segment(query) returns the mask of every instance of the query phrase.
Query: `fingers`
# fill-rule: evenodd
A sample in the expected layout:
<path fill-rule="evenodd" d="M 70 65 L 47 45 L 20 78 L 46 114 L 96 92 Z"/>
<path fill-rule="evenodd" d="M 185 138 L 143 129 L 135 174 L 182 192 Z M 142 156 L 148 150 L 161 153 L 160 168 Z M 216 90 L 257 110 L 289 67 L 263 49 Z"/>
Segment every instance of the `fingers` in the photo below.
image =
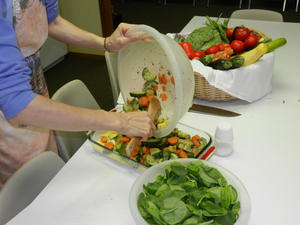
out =
<path fill-rule="evenodd" d="M 153 135 L 153 133 L 156 128 L 152 120 L 147 112 L 132 112 L 128 113 L 121 113 L 121 117 L 123 117 L 122 127 L 120 131 L 121 133 L 130 136 L 142 137 L 142 140 L 146 140 Z"/>

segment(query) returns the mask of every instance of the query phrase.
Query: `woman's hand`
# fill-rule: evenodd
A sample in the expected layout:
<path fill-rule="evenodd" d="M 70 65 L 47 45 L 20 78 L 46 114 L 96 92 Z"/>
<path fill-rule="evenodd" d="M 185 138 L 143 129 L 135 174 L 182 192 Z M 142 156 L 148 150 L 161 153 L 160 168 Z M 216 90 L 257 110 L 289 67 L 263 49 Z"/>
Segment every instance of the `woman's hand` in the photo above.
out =
<path fill-rule="evenodd" d="M 115 52 L 119 50 L 123 47 L 129 43 L 139 40 L 143 40 L 143 41 L 147 42 L 151 41 L 151 38 L 143 35 L 130 35 L 126 34 L 129 29 L 135 26 L 136 25 L 124 23 L 120 23 L 116 30 L 114 31 L 112 35 L 106 38 L 104 47 L 106 51 Z"/>
<path fill-rule="evenodd" d="M 142 140 L 146 140 L 150 137 L 152 136 L 153 132 L 156 128 L 152 120 L 149 115 L 146 111 L 144 111 L 140 112 L 118 113 L 121 123 L 121 124 L 118 130 L 116 130 L 122 134 L 124 134 L 130 136 L 142 137 Z"/>

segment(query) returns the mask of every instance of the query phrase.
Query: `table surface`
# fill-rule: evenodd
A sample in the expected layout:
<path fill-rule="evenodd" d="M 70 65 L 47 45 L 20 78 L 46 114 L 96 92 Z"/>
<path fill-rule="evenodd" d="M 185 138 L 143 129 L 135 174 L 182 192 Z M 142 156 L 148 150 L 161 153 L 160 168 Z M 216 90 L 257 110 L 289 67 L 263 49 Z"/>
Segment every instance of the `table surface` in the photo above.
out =
<path fill-rule="evenodd" d="M 202 104 L 211 105 L 235 111 L 243 114 L 238 117 L 225 117 L 189 112 L 182 118 L 181 122 L 204 130 L 213 134 L 218 123 L 225 121 L 232 124 L 234 131 L 234 152 L 231 156 L 222 158 L 214 155 L 210 160 L 228 169 L 238 176 L 248 190 L 251 199 L 252 209 L 249 225 L 293 225 L 300 224 L 300 219 L 297 215 L 300 210 L 300 181 L 299 177 L 300 169 L 300 148 L 297 140 L 300 136 L 300 90 L 299 57 L 300 23 L 285 23 L 231 19 L 229 26 L 244 24 L 246 26 L 262 30 L 274 39 L 285 36 L 288 41 L 287 45 L 275 51 L 275 61 L 272 85 L 274 90 L 262 99 L 251 104 L 240 100 L 225 102 L 211 102 L 200 100 L 194 100 Z M 129 210 L 128 197 L 131 186 L 139 173 L 124 165 L 117 164 L 94 150 L 91 144 L 87 141 L 33 202 L 6 225 L 95 225 L 103 224 L 110 225 L 133 225 L 134 222 Z M 193 17 L 191 21 L 185 26 L 182 32 L 189 32 L 203 24 L 206 19 L 202 17 Z"/>

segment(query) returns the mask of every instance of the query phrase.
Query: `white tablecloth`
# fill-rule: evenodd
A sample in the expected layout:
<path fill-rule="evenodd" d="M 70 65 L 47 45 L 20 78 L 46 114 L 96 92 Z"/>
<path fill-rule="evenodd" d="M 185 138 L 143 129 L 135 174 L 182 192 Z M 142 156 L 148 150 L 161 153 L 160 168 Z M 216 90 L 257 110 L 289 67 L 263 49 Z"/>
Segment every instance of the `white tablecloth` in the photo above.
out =
<path fill-rule="evenodd" d="M 300 78 L 299 72 L 300 32 L 300 24 L 239 20 L 231 20 L 232 24 L 238 25 L 242 24 L 262 30 L 273 38 L 284 36 L 289 41 L 286 46 L 276 51 L 273 81 L 273 92 L 255 103 L 249 104 L 240 100 L 229 102 L 212 102 L 195 100 L 199 103 L 220 107 L 241 113 L 241 116 L 228 118 L 197 113 L 187 113 L 180 121 L 213 134 L 217 124 L 223 121 L 230 122 L 234 129 L 234 152 L 230 157 L 224 158 L 213 156 L 211 160 L 230 170 L 241 179 L 250 194 L 252 209 L 249 225 L 300 225 L 300 206 L 299 202 L 300 198 L 300 149 L 298 140 L 300 136 Z M 133 225 L 134 221 L 129 212 L 128 199 L 129 190 L 138 174 L 128 167 L 116 164 L 94 151 L 90 143 L 86 142 L 33 203 L 7 224 L 10 225 L 105 225 Z M 188 32 L 200 25 L 204 18 L 194 17 L 181 32 Z"/>

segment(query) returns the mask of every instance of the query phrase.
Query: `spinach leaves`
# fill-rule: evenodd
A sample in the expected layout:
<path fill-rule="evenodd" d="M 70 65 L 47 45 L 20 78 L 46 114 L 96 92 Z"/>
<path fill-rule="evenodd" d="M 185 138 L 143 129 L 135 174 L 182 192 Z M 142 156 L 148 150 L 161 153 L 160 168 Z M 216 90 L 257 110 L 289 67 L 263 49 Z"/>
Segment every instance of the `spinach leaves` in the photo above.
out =
<path fill-rule="evenodd" d="M 207 17 L 207 21 L 204 27 L 199 27 L 201 28 L 196 29 L 190 34 L 188 36 L 185 40 L 185 41 L 190 43 L 193 47 L 194 51 L 204 51 L 208 48 L 214 45 L 217 45 L 223 43 L 229 43 L 229 41 L 226 34 L 226 30 L 228 25 L 229 19 L 224 19 L 223 23 L 219 23 L 219 18 L 215 20 L 211 19 L 212 18 Z"/>
<path fill-rule="evenodd" d="M 237 192 L 233 186 L 229 184 L 220 172 L 216 169 L 206 165 L 198 159 L 185 166 L 177 162 L 170 163 L 170 169 L 166 169 L 164 175 L 159 175 L 154 182 L 149 183 L 143 187 L 144 191 L 139 195 L 137 204 L 140 213 L 145 220 L 151 225 L 233 225 L 238 218 L 240 207 Z"/>

